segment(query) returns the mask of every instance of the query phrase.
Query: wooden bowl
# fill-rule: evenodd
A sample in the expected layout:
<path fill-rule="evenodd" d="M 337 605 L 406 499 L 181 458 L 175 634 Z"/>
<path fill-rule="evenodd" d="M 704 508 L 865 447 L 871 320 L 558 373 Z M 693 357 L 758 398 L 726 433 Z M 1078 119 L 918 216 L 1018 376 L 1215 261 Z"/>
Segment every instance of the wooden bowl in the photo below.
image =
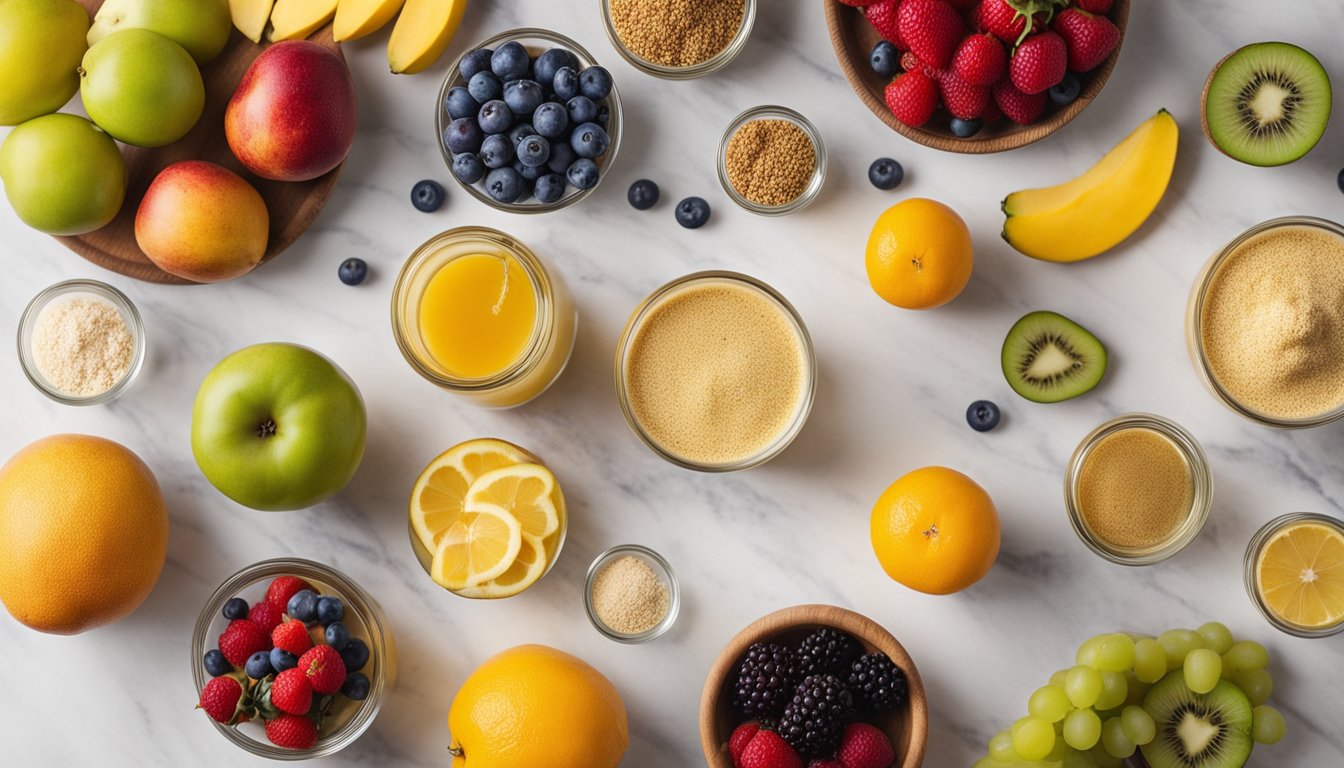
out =
<path fill-rule="evenodd" d="M 930 122 L 920 127 L 907 126 L 896 119 L 885 105 L 882 92 L 887 83 L 871 69 L 868 59 L 873 47 L 882 38 L 858 9 L 833 0 L 821 0 L 825 5 L 825 16 L 834 50 L 845 77 L 863 102 L 876 116 L 898 133 L 920 144 L 944 151 L 968 154 L 986 154 L 1019 148 L 1043 139 L 1068 123 L 1085 109 L 1100 92 L 1114 68 L 1122 48 L 1130 10 L 1130 0 L 1115 0 L 1108 16 L 1120 30 L 1121 40 L 1109 57 L 1093 71 L 1085 73 L 1082 92 L 1074 102 L 1060 109 L 1049 103 L 1041 119 L 1031 126 L 1020 126 L 1005 118 L 987 126 L 973 138 L 965 139 L 955 137 L 948 126 L 949 118 L 941 107 Z"/>
<path fill-rule="evenodd" d="M 885 629 L 867 617 L 843 608 L 827 605 L 799 605 L 774 612 L 750 624 L 730 641 L 719 655 L 708 676 L 702 694 L 700 712 L 700 730 L 703 752 L 709 768 L 733 768 L 727 745 L 733 729 L 743 718 L 731 708 L 732 672 L 754 642 L 774 642 L 795 645 L 816 628 L 829 627 L 846 632 L 858 640 L 866 653 L 883 652 L 905 673 L 908 683 L 908 697 L 899 709 L 864 719 L 886 732 L 898 756 L 893 768 L 919 768 L 923 762 L 927 736 L 928 719 L 925 692 L 918 670 L 903 646 Z"/>

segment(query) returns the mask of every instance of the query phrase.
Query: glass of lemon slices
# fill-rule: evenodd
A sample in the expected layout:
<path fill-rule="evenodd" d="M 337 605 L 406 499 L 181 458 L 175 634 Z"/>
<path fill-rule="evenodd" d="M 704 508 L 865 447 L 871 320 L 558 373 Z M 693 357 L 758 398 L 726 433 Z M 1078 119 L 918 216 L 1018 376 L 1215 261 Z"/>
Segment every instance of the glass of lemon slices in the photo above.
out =
<path fill-rule="evenodd" d="M 432 460 L 421 473 L 412 490 L 409 505 L 409 536 L 418 560 L 435 582 L 459 596 L 480 599 L 497 599 L 517 595 L 541 579 L 557 559 L 567 532 L 567 513 L 562 491 L 554 475 L 535 455 L 505 440 L 481 438 L 460 443 Z"/>

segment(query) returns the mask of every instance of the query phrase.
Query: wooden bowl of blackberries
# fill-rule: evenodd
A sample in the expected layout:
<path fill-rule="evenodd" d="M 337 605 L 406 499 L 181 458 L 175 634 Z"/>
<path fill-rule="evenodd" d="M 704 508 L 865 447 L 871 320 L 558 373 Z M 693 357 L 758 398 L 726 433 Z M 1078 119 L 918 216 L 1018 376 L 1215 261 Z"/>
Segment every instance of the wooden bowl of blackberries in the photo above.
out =
<path fill-rule="evenodd" d="M 898 133 L 921 144 L 955 153 L 984 154 L 1019 148 L 1048 137 L 1082 112 L 1100 93 L 1118 60 L 1130 11 L 1130 0 L 822 0 L 832 41 L 840 66 L 851 86 L 872 112 Z"/>
<path fill-rule="evenodd" d="M 911 657 L 891 633 L 867 617 L 834 605 L 799 605 L 772 613 L 749 625 L 728 643 L 711 669 L 701 698 L 700 727 L 703 752 L 709 768 L 749 768 L 761 765 L 809 765 L 814 759 L 828 766 L 859 766 L 879 768 L 917 768 L 922 765 L 927 737 L 927 706 L 923 684 Z"/>

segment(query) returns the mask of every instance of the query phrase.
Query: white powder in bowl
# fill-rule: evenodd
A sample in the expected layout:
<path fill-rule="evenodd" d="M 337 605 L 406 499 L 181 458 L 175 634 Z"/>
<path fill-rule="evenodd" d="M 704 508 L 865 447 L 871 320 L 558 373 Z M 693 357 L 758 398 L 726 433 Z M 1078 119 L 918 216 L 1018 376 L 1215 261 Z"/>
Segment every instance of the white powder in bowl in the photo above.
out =
<path fill-rule="evenodd" d="M 90 296 L 79 296 L 45 306 L 36 319 L 30 340 L 32 357 L 38 372 L 57 391 L 72 397 L 93 397 L 108 391 L 124 377 L 131 367 L 135 342 L 129 327 L 116 307 L 102 299 Z"/>

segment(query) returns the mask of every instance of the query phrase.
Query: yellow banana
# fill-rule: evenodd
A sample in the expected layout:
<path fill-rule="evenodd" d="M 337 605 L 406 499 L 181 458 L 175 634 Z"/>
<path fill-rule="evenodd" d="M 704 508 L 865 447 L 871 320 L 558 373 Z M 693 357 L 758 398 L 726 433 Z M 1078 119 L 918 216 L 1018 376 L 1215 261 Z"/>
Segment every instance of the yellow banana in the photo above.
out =
<path fill-rule="evenodd" d="M 406 0 L 392 32 L 388 47 L 389 64 L 392 72 L 403 74 L 417 73 L 431 66 L 440 58 L 461 23 L 468 0 Z"/>

